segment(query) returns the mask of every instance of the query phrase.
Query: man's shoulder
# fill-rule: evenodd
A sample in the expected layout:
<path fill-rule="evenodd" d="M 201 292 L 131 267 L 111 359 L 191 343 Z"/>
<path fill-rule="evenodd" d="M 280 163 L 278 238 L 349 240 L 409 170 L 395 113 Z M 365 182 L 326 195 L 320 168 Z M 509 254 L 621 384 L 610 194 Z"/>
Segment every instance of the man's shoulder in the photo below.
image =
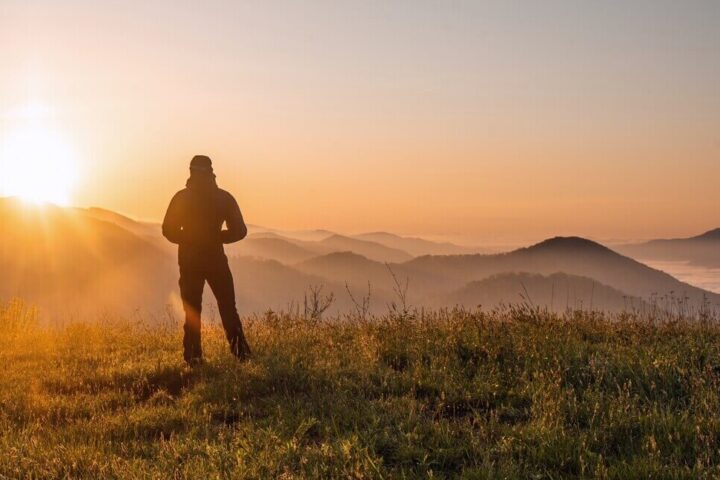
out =
<path fill-rule="evenodd" d="M 235 202 L 235 199 L 233 195 L 229 192 L 225 190 L 218 188 L 218 195 L 223 201 L 228 202 Z"/>
<path fill-rule="evenodd" d="M 181 200 L 188 195 L 188 189 L 186 188 L 180 189 L 182 190 L 177 191 L 173 197 L 173 200 Z"/>

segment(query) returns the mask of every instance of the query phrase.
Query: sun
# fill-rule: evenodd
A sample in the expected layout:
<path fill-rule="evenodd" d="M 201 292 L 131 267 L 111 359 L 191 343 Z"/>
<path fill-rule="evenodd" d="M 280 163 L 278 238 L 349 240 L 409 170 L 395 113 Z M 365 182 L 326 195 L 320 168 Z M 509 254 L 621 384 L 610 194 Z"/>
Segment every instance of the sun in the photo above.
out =
<path fill-rule="evenodd" d="M 14 196 L 37 203 L 53 203 L 59 205 L 68 205 L 72 198 L 72 193 L 78 178 L 77 162 L 72 150 L 59 131 L 46 123 L 36 109 L 29 109 L 29 113 L 16 121 L 13 128 L 0 132 L 0 196 Z"/>

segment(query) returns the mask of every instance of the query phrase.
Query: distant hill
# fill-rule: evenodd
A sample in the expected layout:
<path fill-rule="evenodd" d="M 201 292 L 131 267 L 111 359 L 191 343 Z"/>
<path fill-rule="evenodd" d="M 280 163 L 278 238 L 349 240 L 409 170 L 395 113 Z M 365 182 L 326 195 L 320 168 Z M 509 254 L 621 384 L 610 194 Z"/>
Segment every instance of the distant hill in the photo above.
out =
<path fill-rule="evenodd" d="M 695 237 L 693 239 L 697 241 L 707 241 L 720 242 L 720 228 L 717 228 Z"/>
<path fill-rule="evenodd" d="M 269 309 L 279 310 L 288 308 L 291 302 L 297 302 L 301 300 L 308 287 L 312 285 L 326 285 L 326 291 L 336 291 L 341 294 L 341 286 L 332 284 L 323 278 L 299 271 L 273 260 L 264 260 L 241 257 L 237 257 L 230 260 L 230 265 L 233 272 L 237 294 L 237 301 L 239 310 L 245 313 L 256 312 L 263 312 Z"/>
<path fill-rule="evenodd" d="M 98 220 L 85 212 L 51 206 L 33 206 L 11 199 L 0 199 L 0 215 L 3 227 L 0 237 L 0 268 L 6 280 L 0 283 L 0 298 L 20 297 L 52 310 L 79 314 L 93 309 L 106 308 L 121 312 L 127 312 L 139 307 L 151 304 L 160 307 L 169 301 L 169 296 L 176 282 L 172 272 L 177 269 L 172 257 L 148 241 L 111 222 Z"/>
<path fill-rule="evenodd" d="M 249 231 L 258 234 L 275 234 L 286 238 L 303 241 L 304 242 L 318 242 L 336 234 L 337 233 L 323 229 L 305 230 L 283 230 L 249 224 L 248 227 Z"/>
<path fill-rule="evenodd" d="M 617 246 L 617 250 L 624 254 L 642 260 L 685 261 L 698 266 L 720 268 L 720 227 L 690 238 L 668 239 L 659 239 L 643 243 Z"/>
<path fill-rule="evenodd" d="M 163 240 L 167 247 L 159 248 L 153 241 L 139 236 L 144 231 L 132 219 L 97 209 L 91 210 L 29 205 L 13 199 L 0 199 L 0 217 L 2 224 L 0 235 L 0 268 L 6 280 L 0 283 L 0 301 L 18 297 L 40 307 L 46 318 L 88 318 L 104 311 L 114 315 L 131 315 L 138 309 L 158 315 L 165 315 L 166 305 L 171 305 L 177 315 L 181 316 L 175 246 Z M 236 245 L 244 255 L 231 258 L 230 263 L 235 279 L 239 311 L 245 315 L 270 309 L 287 309 L 291 304 L 298 306 L 311 285 L 322 285 L 325 294 L 333 293 L 336 299 L 332 311 L 336 313 L 349 311 L 352 307 L 344 282 L 304 272 L 273 260 L 249 257 L 267 250 L 274 256 L 286 256 L 285 260 L 294 262 L 301 257 L 312 257 L 318 252 L 307 252 L 298 246 L 281 238 L 260 238 L 247 239 Z M 204 310 L 210 318 L 217 317 L 217 310 L 210 289 L 206 288 Z M 391 300 L 388 294 L 377 287 L 373 292 L 374 307 L 379 310 Z M 358 299 L 367 293 L 367 284 L 349 286 Z M 319 246 L 318 251 L 327 251 L 325 247 Z"/>
<path fill-rule="evenodd" d="M 84 209 L 78 208 L 77 211 L 92 218 L 110 223 L 115 224 L 139 236 L 148 237 L 157 236 L 161 234 L 161 226 L 156 223 L 139 221 L 112 211 L 96 207 L 91 207 Z"/>
<path fill-rule="evenodd" d="M 321 241 L 335 234 L 336 233 L 331 231 L 320 229 L 316 229 L 314 230 L 288 231 L 284 232 L 285 235 L 301 240 L 306 241 Z"/>
<path fill-rule="evenodd" d="M 407 261 L 414 257 L 406 252 L 395 248 L 391 248 L 376 242 L 364 240 L 360 240 L 340 235 L 333 235 L 317 243 L 331 248 L 337 251 L 351 251 L 375 261 L 397 263 Z"/>
<path fill-rule="evenodd" d="M 406 252 L 385 246 L 376 242 L 356 239 L 335 234 L 329 236 L 318 241 L 311 241 L 294 238 L 275 232 L 266 231 L 251 234 L 248 238 L 253 240 L 257 239 L 274 240 L 274 242 L 255 242 L 257 247 L 246 248 L 243 244 L 234 245 L 230 247 L 230 253 L 240 255 L 255 255 L 265 258 L 270 258 L 286 263 L 305 260 L 313 256 L 320 256 L 332 253 L 349 251 L 379 262 L 400 262 L 409 260 L 414 257 Z M 290 245 L 294 245 L 293 254 L 288 253 L 291 249 Z"/>
<path fill-rule="evenodd" d="M 238 308 L 241 313 L 264 312 L 269 309 L 288 310 L 291 306 L 303 308 L 302 304 L 305 294 L 309 294 L 310 287 L 321 286 L 324 294 L 334 294 L 335 300 L 329 314 L 341 314 L 351 311 L 353 306 L 346 290 L 345 281 L 337 281 L 320 274 L 314 274 L 311 269 L 297 269 L 272 260 L 263 260 L 244 257 L 237 257 L 230 260 L 230 265 L 234 274 L 237 293 Z M 372 292 L 372 310 L 376 312 L 382 311 L 390 300 L 393 294 L 376 286 Z M 367 294 L 367 283 L 363 284 L 350 284 L 349 289 L 358 300 Z"/>
<path fill-rule="evenodd" d="M 327 255 L 314 258 L 296 265 L 297 269 L 306 273 L 316 275 L 341 283 L 348 282 L 352 284 L 364 285 L 369 282 L 376 286 L 388 286 L 391 279 L 387 266 L 383 264 L 352 252 L 335 252 Z"/>
<path fill-rule="evenodd" d="M 327 255 L 311 259 L 294 266 L 299 270 L 326 278 L 332 281 L 343 284 L 347 281 L 352 287 L 366 288 L 369 282 L 373 290 L 387 292 L 391 297 L 393 291 L 396 287 L 396 281 L 403 285 L 408 282 L 408 297 L 415 305 L 422 305 L 430 303 L 430 299 L 441 297 L 459 285 L 439 273 L 431 271 L 409 271 L 405 263 L 395 264 L 378 262 L 351 252 L 336 252 Z"/>
<path fill-rule="evenodd" d="M 288 240 L 279 237 L 275 238 L 250 237 L 234 246 L 230 247 L 229 252 L 241 256 L 248 256 L 276 260 L 285 264 L 292 264 L 300 262 L 316 256 L 318 252 L 312 251 Z"/>
<path fill-rule="evenodd" d="M 503 305 L 525 303 L 536 306 L 542 306 L 557 312 L 562 312 L 568 309 L 617 312 L 643 308 L 646 304 L 638 298 L 631 297 L 616 289 L 609 287 L 589 278 L 558 273 L 547 276 L 525 273 L 505 273 L 492 276 L 483 280 L 471 282 L 464 287 L 450 294 L 443 299 L 444 305 L 462 305 L 466 307 L 475 307 L 480 305 L 487 310 Z"/>
<path fill-rule="evenodd" d="M 328 254 L 338 250 L 330 246 L 317 241 L 308 241 L 284 236 L 279 233 L 266 231 L 256 232 L 252 231 L 244 241 L 225 246 L 226 253 L 230 256 L 252 256 L 274 260 L 290 265 L 314 257 Z"/>
<path fill-rule="evenodd" d="M 396 282 L 409 285 L 408 300 L 414 306 L 487 305 L 519 300 L 518 285 L 525 285 L 533 302 L 564 309 L 566 305 L 616 309 L 631 296 L 647 300 L 654 296 L 670 295 L 688 299 L 695 306 L 707 298 L 713 306 L 720 306 L 720 296 L 691 286 L 589 240 L 574 237 L 550 239 L 533 246 L 502 254 L 430 255 L 413 258 L 411 253 L 372 241 L 334 235 L 315 242 L 286 237 L 278 232 L 253 232 L 248 239 L 226 248 L 235 277 L 239 311 L 244 314 L 299 305 L 310 285 L 324 285 L 324 292 L 336 295 L 335 313 L 352 308 L 346 285 L 357 299 L 367 294 L 370 283 L 372 312 L 381 312 L 393 299 Z M 142 308 L 163 314 L 168 304 L 180 313 L 176 248 L 162 238 L 156 225 L 145 224 L 103 209 L 79 209 L 28 205 L 13 199 L 0 199 L 0 270 L 5 281 L 0 282 L 0 301 L 17 296 L 39 306 L 53 317 L 79 316 L 101 310 L 124 316 Z M 209 313 L 214 312 L 214 299 L 208 292 L 204 298 Z M 694 241 L 715 244 L 712 232 Z"/>
<path fill-rule="evenodd" d="M 88 208 L 80 208 L 76 209 L 78 213 L 105 222 L 114 224 L 151 243 L 167 253 L 173 253 L 176 247 L 165 240 L 161 233 L 161 225 L 157 223 L 139 221 L 118 213 L 105 209 L 94 207 Z"/>
<path fill-rule="evenodd" d="M 313 230 L 287 231 L 249 224 L 248 228 L 250 233 L 246 241 L 241 244 L 228 245 L 226 248 L 228 255 L 251 256 L 279 261 L 285 264 L 293 264 L 315 256 L 325 255 L 334 252 L 351 251 L 377 261 L 396 263 L 406 261 L 418 255 L 433 254 L 445 254 L 476 253 L 476 249 L 467 248 L 448 243 L 439 243 L 417 238 L 402 237 L 386 232 L 370 233 L 352 236 L 343 236 L 328 230 L 319 229 Z M 96 219 L 115 224 L 153 243 L 166 251 L 171 251 L 173 247 L 162 238 L 160 225 L 156 223 L 138 221 L 106 209 L 93 207 L 85 209 L 75 209 L 80 213 Z M 259 239 L 273 239 L 273 241 L 263 241 Z"/>
<path fill-rule="evenodd" d="M 435 242 L 419 238 L 411 237 L 404 237 L 386 232 L 375 232 L 371 233 L 365 233 L 351 236 L 356 239 L 371 241 L 396 249 L 404 251 L 414 256 L 431 255 L 442 255 L 465 254 L 480 253 L 479 249 L 461 246 L 446 242 Z"/>
<path fill-rule="evenodd" d="M 497 274 L 524 272 L 550 275 L 558 272 L 590 278 L 619 290 L 629 295 L 647 299 L 655 295 L 673 295 L 680 298 L 687 297 L 694 304 L 700 304 L 707 297 L 714 305 L 720 305 L 720 296 L 684 283 L 665 273 L 651 268 L 637 261 L 619 254 L 597 243 L 577 237 L 556 237 L 530 247 L 503 254 L 491 255 L 431 256 L 420 257 L 404 264 L 408 271 L 418 273 L 435 272 L 462 284 L 483 279 Z"/>

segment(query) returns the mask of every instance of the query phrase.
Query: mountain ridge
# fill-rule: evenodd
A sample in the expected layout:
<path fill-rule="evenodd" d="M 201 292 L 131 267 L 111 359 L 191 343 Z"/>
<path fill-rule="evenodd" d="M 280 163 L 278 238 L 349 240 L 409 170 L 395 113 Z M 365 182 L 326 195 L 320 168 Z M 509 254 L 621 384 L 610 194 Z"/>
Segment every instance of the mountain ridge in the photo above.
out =
<path fill-rule="evenodd" d="M 365 295 L 371 287 L 375 312 L 391 302 L 396 282 L 408 284 L 410 304 L 420 306 L 446 306 L 457 292 L 464 291 L 468 299 L 485 295 L 478 288 L 492 289 L 506 284 L 510 297 L 516 298 L 518 275 L 529 275 L 541 296 L 546 296 L 548 277 L 560 282 L 559 272 L 566 275 L 565 283 L 588 291 L 587 285 L 601 285 L 609 304 L 617 306 L 621 296 L 649 299 L 660 295 L 686 297 L 695 305 L 708 299 L 715 306 L 720 306 L 720 296 L 681 282 L 673 277 L 593 241 L 580 237 L 553 237 L 530 246 L 499 254 L 428 255 L 413 257 L 407 252 L 396 262 L 386 260 L 388 248 L 376 243 L 336 235 L 319 242 L 289 239 L 270 231 L 250 234 L 247 240 L 227 249 L 234 275 L 241 313 L 248 314 L 262 308 L 283 308 L 302 297 L 309 284 L 323 284 L 337 299 L 337 307 L 351 308 L 345 289 L 349 288 L 357 298 Z M 119 225 L 133 220 L 107 211 L 76 209 L 53 206 L 27 206 L 18 201 L 0 199 L 0 213 L 5 230 L 0 237 L 0 266 L 13 281 L 0 284 L 0 298 L 23 297 L 51 307 L 88 304 L 129 310 L 149 306 L 160 309 L 169 302 L 178 307 L 177 272 L 174 247 L 159 236 L 144 237 L 143 228 L 130 224 L 128 230 Z M 360 247 L 376 254 L 375 260 L 358 251 Z M 347 241 L 351 248 L 341 249 Z"/>
<path fill-rule="evenodd" d="M 546 275 L 519 272 L 495 274 L 483 280 L 471 282 L 447 296 L 449 302 L 469 307 L 480 305 L 486 308 L 495 308 L 515 303 L 523 303 L 532 306 L 544 306 L 550 310 L 559 313 L 569 310 L 599 310 L 611 312 L 626 311 L 631 308 L 646 308 L 647 303 L 601 283 L 591 278 L 560 273 Z"/>
<path fill-rule="evenodd" d="M 657 239 L 640 243 L 621 245 L 617 247 L 619 251 L 640 260 L 669 261 L 684 261 L 692 265 L 709 268 L 720 268 L 720 227 L 705 232 L 699 235 L 685 238 L 663 239 Z"/>

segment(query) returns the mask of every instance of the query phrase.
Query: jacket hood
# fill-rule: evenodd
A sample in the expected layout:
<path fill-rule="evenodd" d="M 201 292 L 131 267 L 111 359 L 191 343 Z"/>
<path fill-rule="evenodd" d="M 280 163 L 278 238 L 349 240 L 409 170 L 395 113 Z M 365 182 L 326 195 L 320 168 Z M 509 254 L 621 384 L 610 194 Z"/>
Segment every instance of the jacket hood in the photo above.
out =
<path fill-rule="evenodd" d="M 214 189 L 218 188 L 216 181 L 216 177 L 213 173 L 203 172 L 194 171 L 188 179 L 186 183 L 186 187 L 190 189 Z"/>

